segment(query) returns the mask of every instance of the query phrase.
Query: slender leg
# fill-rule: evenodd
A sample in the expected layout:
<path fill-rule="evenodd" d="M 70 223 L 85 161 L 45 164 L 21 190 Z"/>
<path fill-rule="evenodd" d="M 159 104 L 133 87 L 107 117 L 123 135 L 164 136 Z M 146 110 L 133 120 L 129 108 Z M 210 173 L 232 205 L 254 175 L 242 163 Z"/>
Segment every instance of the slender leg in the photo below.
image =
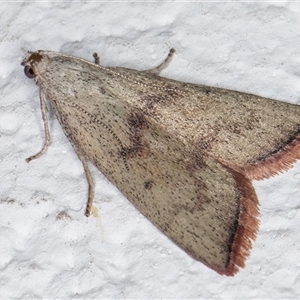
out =
<path fill-rule="evenodd" d="M 86 217 L 89 217 L 91 213 L 91 210 L 94 198 L 94 181 L 91 173 L 88 166 L 87 161 L 83 155 L 75 149 L 76 153 L 77 153 L 78 157 L 82 163 L 85 173 L 88 184 L 88 199 L 85 214 Z"/>
<path fill-rule="evenodd" d="M 47 110 L 47 106 L 45 102 L 45 99 L 40 90 L 40 101 L 42 116 L 43 121 L 44 125 L 45 139 L 44 144 L 42 149 L 36 154 L 27 158 L 26 161 L 26 162 L 30 162 L 32 160 L 36 159 L 40 157 L 46 152 L 48 147 L 50 143 L 50 136 L 48 124 Z"/>
<path fill-rule="evenodd" d="M 155 68 L 147 70 L 146 71 L 154 74 L 158 74 L 164 69 L 168 66 L 172 59 L 175 52 L 175 49 L 173 48 L 171 48 L 166 59 L 158 66 Z M 97 53 L 93 53 L 94 61 L 95 64 L 100 65 L 100 58 Z"/>
<path fill-rule="evenodd" d="M 160 65 L 155 68 L 147 70 L 147 72 L 149 72 L 155 74 L 159 74 L 162 70 L 168 66 L 172 59 L 175 52 L 175 49 L 173 48 L 171 48 L 167 57 Z"/>
<path fill-rule="evenodd" d="M 97 53 L 93 53 L 94 61 L 95 64 L 100 65 L 100 58 Z"/>

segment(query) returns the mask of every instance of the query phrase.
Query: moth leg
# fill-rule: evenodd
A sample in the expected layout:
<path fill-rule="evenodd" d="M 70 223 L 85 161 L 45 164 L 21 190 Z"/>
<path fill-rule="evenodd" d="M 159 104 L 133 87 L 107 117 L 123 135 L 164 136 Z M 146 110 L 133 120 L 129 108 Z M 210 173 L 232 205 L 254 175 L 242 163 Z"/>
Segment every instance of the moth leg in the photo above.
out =
<path fill-rule="evenodd" d="M 94 54 L 93 52 L 94 62 L 95 64 L 100 65 L 100 58 L 96 52 Z"/>
<path fill-rule="evenodd" d="M 30 161 L 38 158 L 44 154 L 47 150 L 48 147 L 50 143 L 50 135 L 49 131 L 48 122 L 47 111 L 48 111 L 46 103 L 44 98 L 40 90 L 40 103 L 42 115 L 42 117 L 44 125 L 45 139 L 43 147 L 38 153 L 34 155 L 27 158 L 26 161 L 26 162 L 30 162 Z"/>
<path fill-rule="evenodd" d="M 153 74 L 158 74 L 164 69 L 168 66 L 172 59 L 175 52 L 175 49 L 173 48 L 171 48 L 168 55 L 164 61 L 160 65 L 155 68 L 147 70 L 147 72 L 149 72 Z"/>
<path fill-rule="evenodd" d="M 83 155 L 78 151 L 76 150 L 78 157 L 82 163 L 87 181 L 88 185 L 88 199 L 85 214 L 86 217 L 89 217 L 91 213 L 91 210 L 94 198 L 94 181 L 91 173 L 88 166 L 87 161 Z"/>

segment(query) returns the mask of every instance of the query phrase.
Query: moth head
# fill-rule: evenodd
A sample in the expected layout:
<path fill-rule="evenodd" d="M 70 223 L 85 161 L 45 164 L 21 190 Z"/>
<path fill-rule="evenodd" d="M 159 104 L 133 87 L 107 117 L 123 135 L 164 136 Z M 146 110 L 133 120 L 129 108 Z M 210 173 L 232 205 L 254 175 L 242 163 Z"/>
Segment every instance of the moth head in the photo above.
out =
<path fill-rule="evenodd" d="M 27 77 L 31 79 L 36 77 L 36 65 L 40 62 L 41 62 L 43 58 L 42 52 L 40 49 L 39 51 L 33 52 L 29 52 L 29 55 L 22 61 L 21 65 L 24 66 L 24 72 Z"/>

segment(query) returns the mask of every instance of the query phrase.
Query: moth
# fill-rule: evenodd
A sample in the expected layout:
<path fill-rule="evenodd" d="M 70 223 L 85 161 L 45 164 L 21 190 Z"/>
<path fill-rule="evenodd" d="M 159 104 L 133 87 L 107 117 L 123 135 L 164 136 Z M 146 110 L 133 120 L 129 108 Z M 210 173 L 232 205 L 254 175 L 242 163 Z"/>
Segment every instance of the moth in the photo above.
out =
<path fill-rule="evenodd" d="M 300 106 L 241 92 L 172 80 L 158 75 L 170 62 L 175 50 L 171 49 L 165 61 L 156 68 L 142 71 L 119 67 L 105 67 L 100 65 L 98 55 L 94 54 L 95 62 L 55 52 L 41 50 L 29 53 L 22 63 L 26 76 L 34 79 L 39 88 L 41 109 L 45 132 L 45 142 L 41 151 L 27 159 L 28 162 L 39 157 L 46 152 L 50 142 L 46 100 L 48 100 L 83 166 L 88 184 L 88 200 L 85 214 L 89 217 L 94 196 L 94 183 L 87 161 L 92 162 L 131 202 L 134 206 L 168 237 L 191 256 L 222 275 L 233 276 L 245 263 L 257 234 L 259 223 L 258 200 L 251 181 L 264 179 L 289 169 L 299 157 Z"/>

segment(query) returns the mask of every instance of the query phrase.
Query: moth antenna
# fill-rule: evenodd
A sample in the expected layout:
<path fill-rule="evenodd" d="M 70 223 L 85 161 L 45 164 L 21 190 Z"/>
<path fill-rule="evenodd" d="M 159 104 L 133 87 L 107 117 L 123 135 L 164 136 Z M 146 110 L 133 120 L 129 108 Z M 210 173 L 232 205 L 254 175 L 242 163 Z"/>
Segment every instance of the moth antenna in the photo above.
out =
<path fill-rule="evenodd" d="M 75 108 L 79 111 L 85 114 L 89 117 L 90 117 L 93 122 L 97 123 L 102 126 L 105 130 L 113 136 L 116 140 L 120 146 L 121 150 L 121 155 L 126 169 L 128 172 L 129 168 L 126 159 L 124 147 L 121 140 L 120 139 L 114 131 L 106 124 L 95 116 L 86 111 L 85 109 L 73 102 L 71 102 L 71 106 Z"/>

